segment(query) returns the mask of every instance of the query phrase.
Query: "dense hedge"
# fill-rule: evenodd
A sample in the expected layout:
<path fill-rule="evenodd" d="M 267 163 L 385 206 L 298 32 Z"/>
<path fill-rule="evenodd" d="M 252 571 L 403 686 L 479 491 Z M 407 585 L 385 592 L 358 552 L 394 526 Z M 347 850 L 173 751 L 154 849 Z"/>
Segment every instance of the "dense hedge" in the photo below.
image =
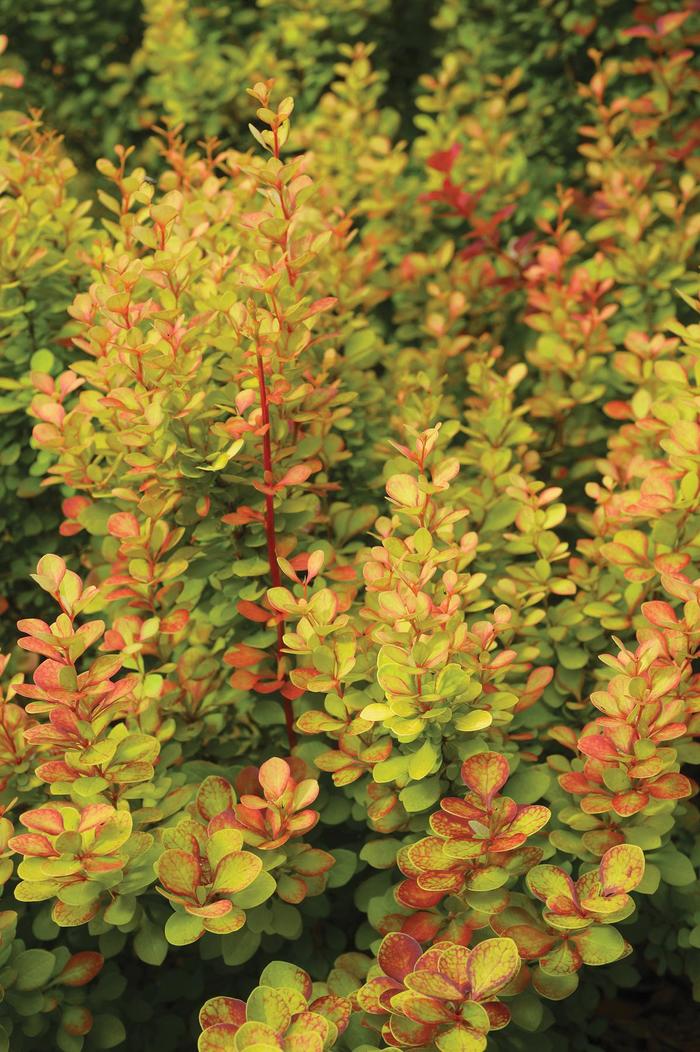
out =
<path fill-rule="evenodd" d="M 700 1000 L 700 852 L 694 769 L 700 759 L 700 420 L 698 42 L 698 4 L 586 0 L 393 2 L 143 0 L 111 11 L 91 0 L 20 8 L 0 0 L 7 50 L 0 61 L 0 392 L 1 592 L 0 817 L 0 1049 L 187 1049 L 369 1052 L 393 1047 L 445 1052 L 652 1049 L 693 1047 L 693 991 Z"/>

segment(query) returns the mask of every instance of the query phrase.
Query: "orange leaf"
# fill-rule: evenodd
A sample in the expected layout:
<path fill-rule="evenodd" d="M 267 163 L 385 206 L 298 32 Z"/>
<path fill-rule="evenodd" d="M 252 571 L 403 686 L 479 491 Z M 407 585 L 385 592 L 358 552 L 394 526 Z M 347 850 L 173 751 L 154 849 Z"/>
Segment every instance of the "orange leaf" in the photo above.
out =
<path fill-rule="evenodd" d="M 138 537 L 140 532 L 138 521 L 133 513 L 123 512 L 114 514 L 108 519 L 107 528 L 110 535 L 116 537 L 121 538 Z"/>
<path fill-rule="evenodd" d="M 506 782 L 510 773 L 508 762 L 502 755 L 494 752 L 484 752 L 471 757 L 464 761 L 461 771 L 461 776 L 464 783 L 484 801 L 490 803 L 497 792 Z"/>
<path fill-rule="evenodd" d="M 259 780 L 266 797 L 273 801 L 278 799 L 289 785 L 291 774 L 289 766 L 283 759 L 273 757 L 261 765 L 259 772 Z"/>
<path fill-rule="evenodd" d="M 93 951 L 83 951 L 73 955 L 68 961 L 56 980 L 59 984 L 75 987 L 86 985 L 101 971 L 105 960 L 102 955 Z"/>

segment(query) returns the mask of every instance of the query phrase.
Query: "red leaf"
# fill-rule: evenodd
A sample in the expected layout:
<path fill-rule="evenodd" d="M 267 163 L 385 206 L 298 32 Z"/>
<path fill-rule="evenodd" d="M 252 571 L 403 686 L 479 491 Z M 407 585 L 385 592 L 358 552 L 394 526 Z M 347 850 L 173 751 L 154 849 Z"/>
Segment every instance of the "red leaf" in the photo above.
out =
<path fill-rule="evenodd" d="M 690 15 L 690 10 L 671 12 L 660 17 L 656 22 L 656 29 L 659 37 L 666 36 L 681 26 L 687 19 Z"/>
<path fill-rule="evenodd" d="M 649 622 L 659 627 L 672 627 L 678 624 L 678 619 L 675 612 L 670 604 L 662 601 L 650 601 L 642 604 L 641 609 L 644 616 Z"/>
<path fill-rule="evenodd" d="M 20 816 L 20 820 L 26 828 L 55 835 L 62 833 L 64 829 L 64 824 L 61 812 L 58 809 L 47 807 L 30 810 Z"/>
<path fill-rule="evenodd" d="M 115 537 L 122 538 L 136 537 L 140 534 L 138 521 L 133 513 L 122 512 L 113 514 L 109 519 L 107 524 L 107 528 L 110 535 Z"/>
<path fill-rule="evenodd" d="M 253 621 L 262 623 L 267 621 L 274 615 L 269 611 L 250 601 L 246 600 L 239 600 L 236 604 L 237 612 L 247 619 Z"/>
<path fill-rule="evenodd" d="M 508 761 L 500 754 L 493 752 L 485 752 L 468 758 L 462 765 L 461 774 L 463 782 L 485 802 L 490 803 L 498 791 L 505 783 L 510 775 Z"/>
<path fill-rule="evenodd" d="M 238 643 L 223 655 L 225 663 L 237 669 L 242 669 L 256 666 L 265 659 L 266 655 L 264 651 L 244 643 Z"/>
<path fill-rule="evenodd" d="M 311 304 L 304 315 L 304 320 L 328 310 L 336 304 L 338 298 L 331 296 L 318 299 Z"/>
<path fill-rule="evenodd" d="M 315 462 L 300 464 L 295 465 L 289 468 L 287 472 L 279 479 L 275 486 L 275 490 L 285 486 L 298 485 L 303 483 L 318 469 Z"/>
<path fill-rule="evenodd" d="M 438 151 L 432 154 L 427 160 L 427 166 L 435 170 L 446 173 L 451 171 L 455 161 L 461 150 L 461 146 L 455 143 L 448 149 L 444 151 Z"/>
<path fill-rule="evenodd" d="M 665 773 L 646 786 L 647 792 L 656 799 L 679 799 L 691 796 L 693 791 L 693 783 L 685 776 L 679 773 Z"/>
<path fill-rule="evenodd" d="M 385 936 L 378 952 L 377 960 L 385 975 L 402 982 L 406 975 L 413 971 L 416 962 L 421 955 L 422 951 L 420 944 L 411 937 L 403 933 L 395 932 Z"/>
<path fill-rule="evenodd" d="M 218 996 L 207 1001 L 202 1008 L 199 1015 L 199 1020 L 202 1030 L 221 1024 L 228 1024 L 237 1028 L 243 1025 L 246 1020 L 246 1007 L 244 1001 L 224 996 Z"/>
<path fill-rule="evenodd" d="M 180 631 L 187 625 L 190 616 L 188 610 L 180 609 L 172 612 L 166 617 L 161 620 L 160 629 L 163 633 L 170 634 L 174 634 Z"/>
<path fill-rule="evenodd" d="M 56 981 L 64 985 L 75 987 L 86 985 L 102 970 L 104 959 L 101 954 L 93 951 L 83 951 L 73 955 L 66 964 Z"/>
<path fill-rule="evenodd" d="M 54 850 L 49 840 L 44 835 L 31 834 L 22 834 L 10 838 L 7 845 L 14 851 L 20 854 L 31 857 L 58 857 L 58 852 Z"/>

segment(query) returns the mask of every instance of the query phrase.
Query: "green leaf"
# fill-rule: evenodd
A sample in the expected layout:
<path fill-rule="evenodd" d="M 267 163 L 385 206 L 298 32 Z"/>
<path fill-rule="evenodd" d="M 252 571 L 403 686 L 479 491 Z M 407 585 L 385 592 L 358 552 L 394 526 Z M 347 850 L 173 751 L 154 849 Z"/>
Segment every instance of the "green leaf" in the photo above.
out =
<path fill-rule="evenodd" d="M 168 919 L 165 926 L 165 937 L 170 944 L 176 946 L 183 946 L 195 942 L 204 934 L 205 928 L 201 918 L 193 916 L 184 912 L 178 912 L 171 915 Z"/>
<path fill-rule="evenodd" d="M 284 991 L 271 986 L 259 986 L 252 991 L 246 1002 L 246 1019 L 266 1023 L 279 1033 L 284 1033 L 291 1022 L 291 1012 Z"/>
<path fill-rule="evenodd" d="M 311 984 L 309 976 L 304 969 L 284 961 L 272 961 L 265 966 L 260 975 L 260 985 L 273 988 L 294 990 L 304 998 L 308 998 L 311 992 Z"/>
<path fill-rule="evenodd" d="M 549 1000 L 562 1000 L 568 997 L 577 989 L 579 981 L 578 976 L 575 972 L 570 974 L 551 975 L 545 972 L 538 966 L 532 974 L 533 987 L 541 996 Z"/>
<path fill-rule="evenodd" d="M 274 894 L 276 887 L 276 880 L 268 872 L 260 872 L 253 882 L 247 887 L 238 893 L 230 895 L 230 899 L 235 906 L 245 910 L 259 906 Z"/>
<path fill-rule="evenodd" d="M 539 1029 L 544 1013 L 544 1007 L 540 999 L 528 991 L 508 1002 L 513 1022 L 521 1028 L 529 1032 L 535 1032 Z"/>
<path fill-rule="evenodd" d="M 617 929 L 609 925 L 594 925 L 575 936 L 574 941 L 585 964 L 591 966 L 596 966 L 608 964 L 620 959 L 625 954 L 625 941 Z"/>
<path fill-rule="evenodd" d="M 334 888 L 342 886 L 348 882 L 354 874 L 357 868 L 357 857 L 356 852 L 340 848 L 330 852 L 336 860 L 332 868 L 328 871 L 327 880 L 328 887 Z"/>
<path fill-rule="evenodd" d="M 252 885 L 262 869 L 262 862 L 260 858 L 248 851 L 235 851 L 222 859 L 216 869 L 213 882 L 213 889 L 219 894 L 237 894 Z"/>
<path fill-rule="evenodd" d="M 439 777 L 434 776 L 412 784 L 402 790 L 399 794 L 399 798 L 407 812 L 412 813 L 423 811 L 433 806 L 439 798 L 441 786 Z"/>
<path fill-rule="evenodd" d="M 695 870 L 692 863 L 686 856 L 671 848 L 667 848 L 662 852 L 655 853 L 652 857 L 661 874 L 661 879 L 666 883 L 672 886 L 685 886 L 694 883 L 696 879 Z"/>
<path fill-rule="evenodd" d="M 50 373 L 55 363 L 55 358 L 51 351 L 42 347 L 34 353 L 30 360 L 30 367 L 32 371 Z"/>
<path fill-rule="evenodd" d="M 270 570 L 267 561 L 258 557 L 251 557 L 246 559 L 238 560 L 231 566 L 234 574 L 239 577 L 260 577 L 264 575 Z"/>
<path fill-rule="evenodd" d="M 408 758 L 404 756 L 393 756 L 388 759 L 375 764 L 372 770 L 373 779 L 378 783 L 383 784 L 398 780 L 407 774 L 408 764 Z"/>
<path fill-rule="evenodd" d="M 435 691 L 442 698 L 453 697 L 465 689 L 469 685 L 471 678 L 468 672 L 456 663 L 450 663 L 443 668 L 438 675 L 435 684 Z"/>
<path fill-rule="evenodd" d="M 499 531 L 513 523 L 521 505 L 517 501 L 510 499 L 503 499 L 491 508 L 488 512 L 480 528 L 481 532 Z"/>
<path fill-rule="evenodd" d="M 441 764 L 441 752 L 431 742 L 425 741 L 415 753 L 411 754 L 408 760 L 408 773 L 412 780 L 420 780 L 427 776 Z"/>
<path fill-rule="evenodd" d="M 660 884 L 661 879 L 661 875 L 658 867 L 651 863 L 647 862 L 645 868 L 644 876 L 635 890 L 641 894 L 652 895 L 656 892 Z"/>
<path fill-rule="evenodd" d="M 356 368 L 366 369 L 375 364 L 378 359 L 381 348 L 381 344 L 373 330 L 367 328 L 354 333 L 346 340 L 344 348 L 344 357 Z"/>
<path fill-rule="evenodd" d="M 20 953 L 13 963 L 17 971 L 17 977 L 14 987 L 20 991 L 30 991 L 38 989 L 46 984 L 52 976 L 56 963 L 55 955 L 47 950 L 39 949 L 29 949 Z"/>
<path fill-rule="evenodd" d="M 224 963 L 231 968 L 244 963 L 254 956 L 260 946 L 261 938 L 260 933 L 254 932 L 247 927 L 233 934 L 222 938 L 221 944 Z"/>
<path fill-rule="evenodd" d="M 285 939 L 292 940 L 299 938 L 303 930 L 302 919 L 298 909 L 293 906 L 274 899 L 271 904 L 272 920 L 273 929 L 277 935 Z"/>
<path fill-rule="evenodd" d="M 168 942 L 163 933 L 157 926 L 147 919 L 144 919 L 134 939 L 134 949 L 140 960 L 147 964 L 154 966 L 160 966 L 167 956 L 168 948 Z"/>
<path fill-rule="evenodd" d="M 477 709 L 472 709 L 464 715 L 457 716 L 455 720 L 455 728 L 462 733 L 474 733 L 490 726 L 493 721 L 493 717 L 491 713 L 485 710 Z"/>
<path fill-rule="evenodd" d="M 530 767 L 523 764 L 514 775 L 508 780 L 505 790 L 506 795 L 511 796 L 518 804 L 532 804 L 543 798 L 551 784 L 551 775 L 548 769 L 541 767 Z"/>
<path fill-rule="evenodd" d="M 90 1034 L 91 1043 L 98 1049 L 111 1049 L 122 1043 L 126 1038 L 126 1031 L 120 1019 L 110 1014 L 96 1016 Z"/>
<path fill-rule="evenodd" d="M 565 669 L 572 670 L 578 670 L 583 668 L 587 665 L 589 657 L 588 653 L 583 647 L 565 646 L 558 646 L 555 648 L 558 660 Z"/>
<path fill-rule="evenodd" d="M 384 839 L 367 841 L 360 852 L 360 859 L 367 862 L 371 866 L 376 869 L 390 869 L 395 863 L 397 852 L 401 845 L 399 840 L 392 838 L 386 838 Z"/>

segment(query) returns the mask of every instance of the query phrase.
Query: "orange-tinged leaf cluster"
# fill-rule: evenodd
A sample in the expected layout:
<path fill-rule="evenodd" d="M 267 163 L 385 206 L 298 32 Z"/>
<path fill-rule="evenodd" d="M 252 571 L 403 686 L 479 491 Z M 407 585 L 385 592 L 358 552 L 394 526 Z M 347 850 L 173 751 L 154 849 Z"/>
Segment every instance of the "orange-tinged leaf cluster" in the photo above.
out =
<path fill-rule="evenodd" d="M 517 805 L 514 800 L 499 793 L 509 776 L 508 760 L 496 753 L 486 752 L 473 756 L 462 764 L 461 776 L 469 791 L 464 799 L 456 797 L 442 798 L 439 812 L 431 814 L 429 825 L 432 835 L 400 850 L 397 861 L 406 878 L 397 889 L 397 902 L 416 909 L 433 907 L 447 895 L 458 894 L 464 890 L 491 891 L 504 885 L 510 877 L 524 873 L 542 859 L 542 849 L 526 845 L 528 839 L 538 833 L 549 821 L 551 813 L 544 805 Z"/>
<path fill-rule="evenodd" d="M 315 997 L 311 979 L 304 970 L 282 962 L 273 962 L 264 969 L 260 977 L 260 985 L 255 988 L 246 1001 L 224 996 L 212 998 L 203 1007 L 199 1016 L 202 1029 L 198 1045 L 199 1052 L 235 1052 L 255 1045 L 283 1049 L 287 1052 L 320 1052 L 333 1046 L 348 1024 L 352 1003 L 345 997 L 329 991 Z"/>
<path fill-rule="evenodd" d="M 93 227 L 66 146 L 32 114 L 4 110 L 0 122 L 0 312 L 3 355 L 0 532 L 7 547 L 0 610 L 19 618 L 20 644 L 0 665 L 0 884 L 23 905 L 0 913 L 0 958 L 11 1042 L 50 1038 L 31 1014 L 61 1016 L 55 1044 L 65 1052 L 143 1042 L 103 1009 L 136 957 L 163 976 L 201 960 L 208 989 L 223 959 L 233 980 L 201 1010 L 200 1052 L 271 1048 L 291 1052 L 390 1047 L 435 1052 L 481 1052 L 506 1024 L 567 1042 L 537 1000 L 570 996 L 588 968 L 621 962 L 650 924 L 632 893 L 658 894 L 652 934 L 634 966 L 690 975 L 698 929 L 693 884 L 700 696 L 700 494 L 699 303 L 698 14 L 694 0 L 618 5 L 605 20 L 584 0 L 558 6 L 505 0 L 480 24 L 467 0 L 415 6 L 405 17 L 433 58 L 411 96 L 381 62 L 388 0 L 236 5 L 143 0 L 144 36 L 132 57 L 112 20 L 98 20 L 112 43 L 89 58 L 114 112 L 109 134 L 124 141 L 98 162 L 100 218 Z M 156 1007 L 126 985 L 124 1013 L 145 1022 Z M 165 1035 L 187 1032 L 180 1018 L 159 1020 Z M 245 963 L 263 971 L 248 999 Z M 269 960 L 288 943 L 297 966 Z M 15 586 L 36 564 L 33 593 Z M 611 988 L 632 974 L 623 967 L 608 974 Z M 76 928 L 54 947 L 55 926 Z M 30 931 L 53 948 L 26 946 Z"/>
<path fill-rule="evenodd" d="M 359 1005 L 371 1016 L 389 1016 L 382 1026 L 382 1037 L 390 1047 L 434 1047 L 443 1052 L 460 1049 L 472 1049 L 477 1052 L 486 1048 L 488 1031 L 505 1027 L 511 1017 L 507 1007 L 497 999 L 497 994 L 510 984 L 520 970 L 520 960 L 515 943 L 509 938 L 486 939 L 471 949 L 453 943 L 437 941 L 425 953 L 415 940 L 402 932 L 385 936 L 377 956 L 377 966 L 370 970 L 368 981 L 357 994 Z"/>
<path fill-rule="evenodd" d="M 316 799 L 319 789 L 316 779 L 305 777 L 295 778 L 289 763 L 281 758 L 272 758 L 261 765 L 259 769 L 246 767 L 235 784 L 241 797 L 233 809 L 233 826 L 241 831 L 246 842 L 263 850 L 272 850 L 285 844 L 290 838 L 303 836 L 315 826 L 319 818 L 319 813 L 308 806 Z M 304 765 L 296 763 L 295 767 L 303 772 Z"/>

